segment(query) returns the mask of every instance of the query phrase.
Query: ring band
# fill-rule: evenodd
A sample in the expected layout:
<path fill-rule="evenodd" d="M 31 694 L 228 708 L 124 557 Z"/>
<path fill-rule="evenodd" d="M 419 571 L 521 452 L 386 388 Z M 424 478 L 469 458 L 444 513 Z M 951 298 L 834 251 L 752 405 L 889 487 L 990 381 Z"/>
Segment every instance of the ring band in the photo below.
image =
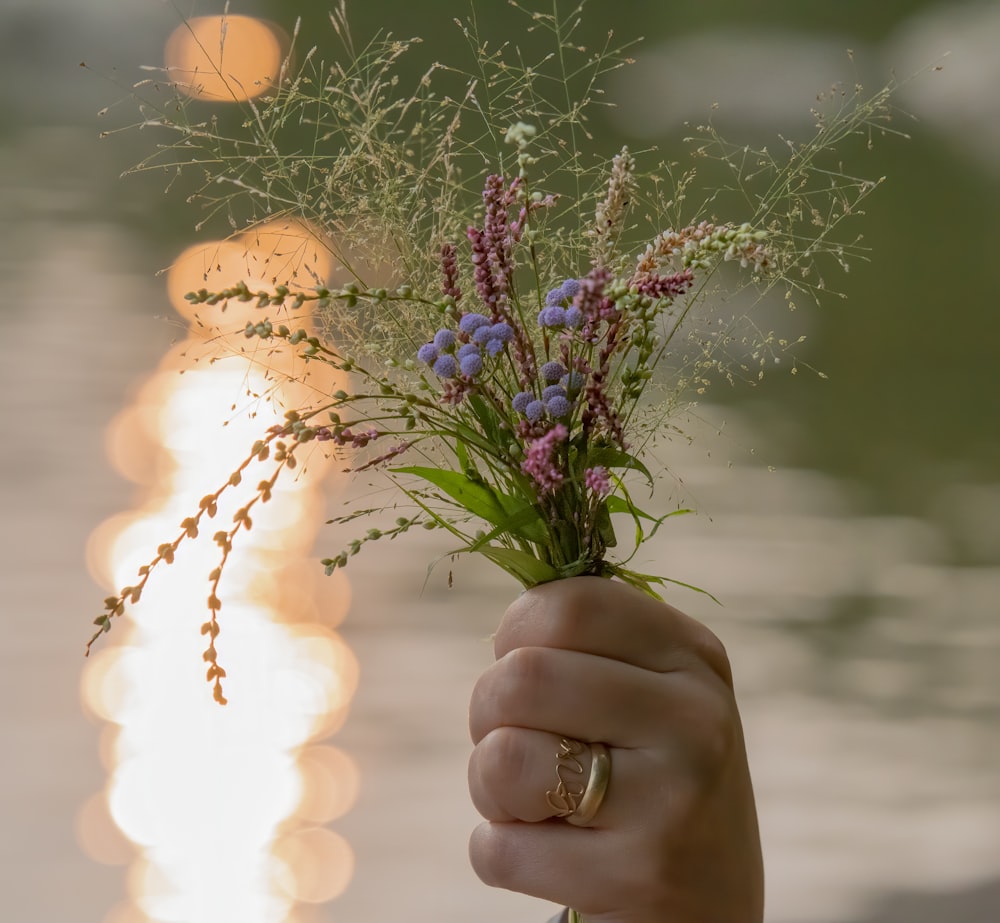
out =
<path fill-rule="evenodd" d="M 566 817 L 567 822 L 577 826 L 585 826 L 591 823 L 598 813 L 607 791 L 611 773 L 610 750 L 602 743 L 590 743 L 592 761 L 588 782 L 574 812 Z"/>
<path fill-rule="evenodd" d="M 572 778 L 572 774 L 583 776 L 583 766 L 578 757 L 584 751 L 584 743 L 570 738 L 562 738 L 556 760 L 556 769 L 557 783 L 556 788 L 546 792 L 547 803 L 554 810 L 556 818 L 565 818 L 574 814 L 585 791 L 584 786 Z"/>
<path fill-rule="evenodd" d="M 571 738 L 562 738 L 556 760 L 557 786 L 546 792 L 546 800 L 555 817 L 565 819 L 570 823 L 579 826 L 584 826 L 592 822 L 599 810 L 607 791 L 611 770 L 610 752 L 606 745 L 599 743 L 586 744 Z M 583 753 L 585 746 L 589 746 L 591 757 L 590 773 L 585 786 L 578 780 L 585 770 L 578 756 Z"/>

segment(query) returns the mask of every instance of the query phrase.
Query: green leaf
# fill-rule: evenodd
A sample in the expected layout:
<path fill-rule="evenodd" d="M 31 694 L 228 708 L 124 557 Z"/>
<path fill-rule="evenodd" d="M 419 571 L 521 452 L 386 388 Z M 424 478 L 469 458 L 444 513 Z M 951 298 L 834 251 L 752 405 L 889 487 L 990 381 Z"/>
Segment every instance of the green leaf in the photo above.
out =
<path fill-rule="evenodd" d="M 661 524 L 667 519 L 675 516 L 693 513 L 693 509 L 685 508 L 672 511 L 660 517 L 655 517 L 635 506 L 630 500 L 617 495 L 608 496 L 605 502 L 609 513 L 626 513 L 634 517 L 654 523 L 653 529 L 648 534 L 644 534 L 643 540 L 647 540 L 653 537 Z"/>
<path fill-rule="evenodd" d="M 469 551 L 478 551 L 480 546 L 486 545 L 498 538 L 505 536 L 515 539 L 520 539 L 538 545 L 544 545 L 550 538 L 544 527 L 540 513 L 537 507 L 525 504 L 502 523 L 496 526 L 488 533 L 478 538 L 470 547 Z"/>
<path fill-rule="evenodd" d="M 393 473 L 409 474 L 422 478 L 439 488 L 470 513 L 493 524 L 501 524 L 508 515 L 491 487 L 480 481 L 472 480 L 465 474 L 448 470 L 418 466 L 408 466 L 391 469 Z"/>
<path fill-rule="evenodd" d="M 472 550 L 482 554 L 516 578 L 527 588 L 558 579 L 559 575 L 558 571 L 550 565 L 523 551 L 488 545 L 483 547 L 463 549 L 463 551 Z"/>
<path fill-rule="evenodd" d="M 461 469 L 466 471 L 470 466 L 470 462 L 464 439 L 455 439 L 455 454 Z"/>
<path fill-rule="evenodd" d="M 607 565 L 607 573 L 618 578 L 632 586 L 657 599 L 662 599 L 661 595 L 653 589 L 653 583 L 662 586 L 669 583 L 707 596 L 718 605 L 722 605 L 719 599 L 705 589 L 673 578 L 651 575 L 629 570 L 618 565 Z"/>
<path fill-rule="evenodd" d="M 634 456 L 612 446 L 602 446 L 593 449 L 587 453 L 586 462 L 586 467 L 595 467 L 600 466 L 611 469 L 618 468 L 625 468 L 637 471 L 642 474 L 652 488 L 653 484 L 653 476 L 643 462 Z"/>
<path fill-rule="evenodd" d="M 454 424 L 454 431 L 457 436 L 466 443 L 479 449 L 485 456 L 495 458 L 498 454 L 496 445 L 485 438 L 473 428 L 461 422 Z"/>
<path fill-rule="evenodd" d="M 543 543 L 549 538 L 539 508 L 519 498 L 500 493 L 483 481 L 459 472 L 420 466 L 409 466 L 392 469 L 393 473 L 409 474 L 422 478 L 439 488 L 471 514 L 518 538 L 535 543 Z"/>
<path fill-rule="evenodd" d="M 656 579 L 661 584 L 670 583 L 706 596 L 718 605 L 722 605 L 721 601 L 714 595 L 710 592 L 702 588 L 673 578 L 665 577 Z"/>
<path fill-rule="evenodd" d="M 494 408 L 479 395 L 473 394 L 468 399 L 468 403 L 480 425 L 486 439 L 496 446 L 503 445 L 498 427 L 500 420 Z"/>
<path fill-rule="evenodd" d="M 606 548 L 615 547 L 617 544 L 617 538 L 611 518 L 611 514 L 612 510 L 607 502 L 601 504 L 597 512 L 596 519 L 596 527 L 600 536 L 601 540 Z M 609 500 L 618 499 L 615 497 L 608 497 Z"/>

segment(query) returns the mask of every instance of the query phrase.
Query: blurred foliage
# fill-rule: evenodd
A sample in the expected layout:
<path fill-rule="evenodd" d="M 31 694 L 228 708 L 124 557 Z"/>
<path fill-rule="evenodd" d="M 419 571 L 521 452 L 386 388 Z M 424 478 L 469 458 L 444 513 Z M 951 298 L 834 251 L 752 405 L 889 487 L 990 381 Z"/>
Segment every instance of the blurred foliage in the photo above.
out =
<path fill-rule="evenodd" d="M 830 377 L 773 373 L 756 388 L 716 389 L 710 400 L 736 404 L 749 415 L 769 453 L 761 461 L 778 465 L 805 465 L 856 480 L 869 492 L 872 508 L 924 516 L 948 482 L 996 480 L 1000 464 L 1000 427 L 996 407 L 1000 358 L 1000 290 L 993 261 L 1000 239 L 995 213 L 1000 202 L 1000 174 L 980 168 L 930 128 L 914 122 L 911 141 L 883 139 L 864 166 L 865 175 L 885 174 L 889 179 L 870 201 L 863 229 L 873 262 L 855 264 L 851 274 L 830 282 L 849 297 L 828 299 L 821 309 L 807 312 L 809 338 L 804 359 Z M 602 42 L 612 24 L 619 42 L 645 36 L 647 43 L 715 29 L 796 30 L 838 36 L 859 44 L 886 38 L 911 15 L 942 4 L 928 0 L 844 0 L 820 5 L 784 0 L 753 4 L 732 0 L 693 5 L 640 3 L 636 0 L 590 0 L 581 37 L 590 44 Z M 117 182 L 117 172 L 149 153 L 150 134 L 132 133 L 92 142 L 62 160 L 100 158 L 104 219 L 121 223 L 150 244 L 157 269 L 193 239 L 196 216 L 180 194 L 163 195 L 164 177 L 149 175 Z M 417 3 L 412 0 L 348 0 L 358 35 L 386 28 L 400 36 L 421 35 L 425 40 L 409 64 L 414 78 L 434 59 L 472 59 L 453 17 L 466 15 L 473 5 L 466 1 Z M 332 42 L 328 0 L 239 0 L 231 11 L 264 16 L 291 32 L 296 16 L 302 16 L 302 47 Z M 0 42 L 10 72 L 30 77 L 32 61 L 44 59 L 38 13 L 26 4 L 18 14 L 5 16 Z M 176 18 L 165 3 L 157 7 L 140 42 L 106 52 L 104 60 L 94 62 L 97 74 L 115 73 L 123 86 L 130 84 L 142 56 L 165 36 L 151 34 Z M 29 106 L 22 91 L 0 93 L 1 139 L 9 139 L 32 124 L 66 116 L 67 105 Z M 524 15 L 500 0 L 473 4 L 483 32 L 502 40 L 530 41 Z M 70 35 L 86 49 L 87 33 L 67 28 L 55 39 L 61 81 L 86 82 Z M 89 131 L 129 120 L 125 102 L 101 121 L 92 115 L 98 106 L 81 105 L 75 123 Z M 591 125 L 605 152 L 624 142 L 646 146 L 602 121 L 599 111 Z M 99 79 L 90 79 L 90 97 L 114 104 L 126 91 Z M 222 2 L 183 0 L 184 12 L 205 13 L 221 10 Z M 682 154 L 679 132 L 658 142 L 668 157 Z"/>
<path fill-rule="evenodd" d="M 905 126 L 913 139 L 882 138 L 873 152 L 861 152 L 864 175 L 886 174 L 888 180 L 868 204 L 863 231 L 871 252 L 871 263 L 855 263 L 850 274 L 830 282 L 846 299 L 828 298 L 819 310 L 810 312 L 806 360 L 829 378 L 775 372 L 755 388 L 715 389 L 709 399 L 738 405 L 768 436 L 768 464 L 809 466 L 855 480 L 866 488 L 873 509 L 926 515 L 938 490 L 950 480 L 990 480 L 1000 468 L 1000 427 L 995 406 L 1000 352 L 1000 313 L 995 309 L 1000 292 L 991 257 L 1000 247 L 1000 229 L 993 217 L 1000 198 L 997 179 L 960 162 L 956 151 L 916 122 Z M 840 35 L 853 42 L 884 39 L 907 17 L 935 5 L 929 0 L 843 0 L 835 4 L 804 4 L 796 0 L 774 0 L 760 5 L 731 0 L 692 6 L 594 0 L 587 4 L 580 39 L 590 45 L 601 42 L 613 26 L 618 42 L 643 38 L 635 53 L 660 39 L 715 29 L 795 30 Z M 362 37 L 381 29 L 425 38 L 408 64 L 415 79 L 432 60 L 468 58 L 470 52 L 452 19 L 474 9 L 483 34 L 530 44 L 525 15 L 503 2 L 416 3 L 380 0 L 348 4 L 356 31 Z M 326 0 L 256 0 L 252 11 L 292 29 L 293 15 L 302 17 L 302 47 L 325 42 L 331 34 Z M 611 142 L 603 137 L 612 130 L 595 109 L 592 127 L 602 149 L 638 142 L 615 126 Z M 657 142 L 668 157 L 685 155 L 679 132 Z"/>

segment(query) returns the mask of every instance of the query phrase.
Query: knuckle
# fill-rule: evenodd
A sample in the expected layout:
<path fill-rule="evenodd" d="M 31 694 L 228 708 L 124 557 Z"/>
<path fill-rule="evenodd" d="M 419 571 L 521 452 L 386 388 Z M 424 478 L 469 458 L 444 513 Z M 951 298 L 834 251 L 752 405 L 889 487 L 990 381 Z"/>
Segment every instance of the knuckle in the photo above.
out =
<path fill-rule="evenodd" d="M 469 790 L 474 807 L 485 819 L 502 819 L 503 810 L 499 807 L 502 793 L 501 776 L 502 769 L 498 767 L 492 752 L 491 737 L 497 732 L 491 732 L 474 748 L 470 757 L 468 769 Z"/>
<path fill-rule="evenodd" d="M 739 749 L 741 736 L 739 717 L 734 701 L 728 697 L 717 693 L 707 697 L 700 707 L 698 724 L 694 732 L 694 761 L 698 775 L 707 785 L 731 764 Z"/>
<path fill-rule="evenodd" d="M 590 636 L 595 616 L 593 605 L 593 588 L 588 581 L 602 578 L 580 578 L 576 580 L 564 581 L 570 584 L 562 589 L 557 605 L 552 606 L 551 615 L 545 626 L 545 643 L 554 647 L 573 647 L 574 640 Z"/>
<path fill-rule="evenodd" d="M 738 733 L 738 726 L 733 717 L 731 709 L 720 707 L 712 718 L 707 722 L 703 732 L 702 747 L 706 762 L 712 767 L 723 768 L 729 764 L 737 747 Z"/>
<path fill-rule="evenodd" d="M 548 650 L 540 647 L 519 647 L 505 654 L 498 664 L 503 680 L 501 695 L 510 697 L 535 696 L 543 686 L 550 672 Z"/>
<path fill-rule="evenodd" d="M 727 651 L 722 641 L 710 630 L 706 627 L 699 624 L 691 641 L 691 647 L 696 656 L 717 674 L 728 687 L 732 688 L 733 684 L 732 670 Z"/>
<path fill-rule="evenodd" d="M 476 827 L 471 836 L 469 846 L 469 857 L 473 870 L 484 884 L 494 887 L 506 887 L 514 880 L 518 859 L 517 853 L 509 838 L 500 835 L 493 825 L 487 822 Z"/>
<path fill-rule="evenodd" d="M 481 740 L 477 748 L 477 768 L 484 785 L 491 791 L 518 784 L 524 776 L 526 765 L 526 756 L 521 735 L 516 728 L 502 726 L 494 729 Z"/>
<path fill-rule="evenodd" d="M 492 671 L 488 670 L 477 680 L 470 698 L 469 713 L 469 731 L 474 744 L 478 744 L 481 739 L 488 733 L 493 724 L 492 713 L 493 696 L 490 690 L 493 683 Z"/>
<path fill-rule="evenodd" d="M 473 742 L 478 744 L 492 730 L 505 725 L 516 725 L 523 711 L 543 693 L 551 676 L 551 651 L 544 648 L 523 647 L 510 650 L 482 675 L 475 685 L 470 704 L 470 730 Z"/>
<path fill-rule="evenodd" d="M 574 640 L 584 636 L 595 618 L 594 605 L 594 581 L 606 582 L 602 578 L 590 577 L 579 577 L 555 581 L 535 587 L 525 592 L 508 607 L 494 639 L 495 654 L 500 657 L 513 649 L 524 646 L 572 647 Z"/>
<path fill-rule="evenodd" d="M 516 648 L 523 643 L 520 639 L 526 622 L 530 615 L 532 600 L 529 595 L 531 591 L 526 591 L 514 600 L 504 612 L 493 638 L 494 655 L 498 660 L 511 650 Z"/>

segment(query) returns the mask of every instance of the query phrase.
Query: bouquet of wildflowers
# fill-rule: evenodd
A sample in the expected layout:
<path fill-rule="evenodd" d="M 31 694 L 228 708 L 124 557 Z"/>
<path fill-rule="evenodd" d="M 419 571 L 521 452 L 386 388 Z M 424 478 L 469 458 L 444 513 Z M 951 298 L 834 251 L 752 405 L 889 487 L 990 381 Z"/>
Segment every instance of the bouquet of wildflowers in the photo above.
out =
<path fill-rule="evenodd" d="M 618 578 L 651 594 L 670 577 L 633 570 L 631 559 L 669 516 L 647 512 L 636 496 L 656 484 L 647 449 L 681 408 L 717 378 L 757 380 L 766 364 L 796 344 L 756 325 L 752 307 L 776 291 L 787 299 L 821 289 L 823 259 L 842 265 L 861 250 L 841 227 L 878 183 L 842 172 L 837 146 L 888 129 L 890 86 L 871 97 L 836 89 L 817 103 L 815 135 L 801 144 L 786 143 L 782 156 L 725 141 L 710 124 L 694 130 L 689 167 L 623 148 L 610 157 L 594 150 L 585 111 L 600 100 L 599 78 L 629 61 L 621 48 L 589 52 L 575 39 L 579 9 L 568 18 L 528 10 L 530 31 L 551 45 L 530 67 L 517 47 L 493 46 L 478 33 L 474 20 L 460 24 L 477 64 L 472 71 L 434 63 L 409 95 L 400 91 L 396 64 L 416 44 L 385 35 L 356 47 L 342 6 L 331 18 L 343 49 L 331 63 L 312 48 L 295 74 L 287 63 L 264 98 L 245 104 L 235 129 L 199 102 L 170 95 L 170 80 L 154 84 L 168 99 L 144 100 L 142 126 L 165 132 L 168 139 L 140 169 L 205 170 L 195 196 L 240 228 L 281 216 L 308 219 L 348 280 L 337 286 L 322 278 L 306 289 L 281 282 L 259 291 L 236 278 L 228 288 L 189 293 L 193 305 L 255 302 L 260 317 L 243 331 L 263 360 L 279 347 L 349 374 L 351 386 L 287 411 L 284 423 L 263 433 L 228 482 L 207 496 L 129 585 L 107 600 L 94 640 L 142 593 L 151 573 L 214 515 L 220 495 L 258 464 L 272 465 L 251 501 L 215 537 L 222 561 L 210 578 L 207 661 L 217 700 L 224 702 L 217 656 L 219 575 L 239 531 L 251 528 L 251 506 L 267 501 L 277 478 L 308 449 L 343 457 L 353 471 L 379 470 L 398 491 L 383 509 L 352 509 L 333 520 L 344 526 L 388 509 L 400 514 L 392 526 L 368 529 L 323 563 L 330 574 L 370 543 L 421 528 L 449 533 L 455 554 L 482 554 L 527 587 L 577 574 Z M 696 194 L 699 173 L 722 165 L 722 181 Z"/>

